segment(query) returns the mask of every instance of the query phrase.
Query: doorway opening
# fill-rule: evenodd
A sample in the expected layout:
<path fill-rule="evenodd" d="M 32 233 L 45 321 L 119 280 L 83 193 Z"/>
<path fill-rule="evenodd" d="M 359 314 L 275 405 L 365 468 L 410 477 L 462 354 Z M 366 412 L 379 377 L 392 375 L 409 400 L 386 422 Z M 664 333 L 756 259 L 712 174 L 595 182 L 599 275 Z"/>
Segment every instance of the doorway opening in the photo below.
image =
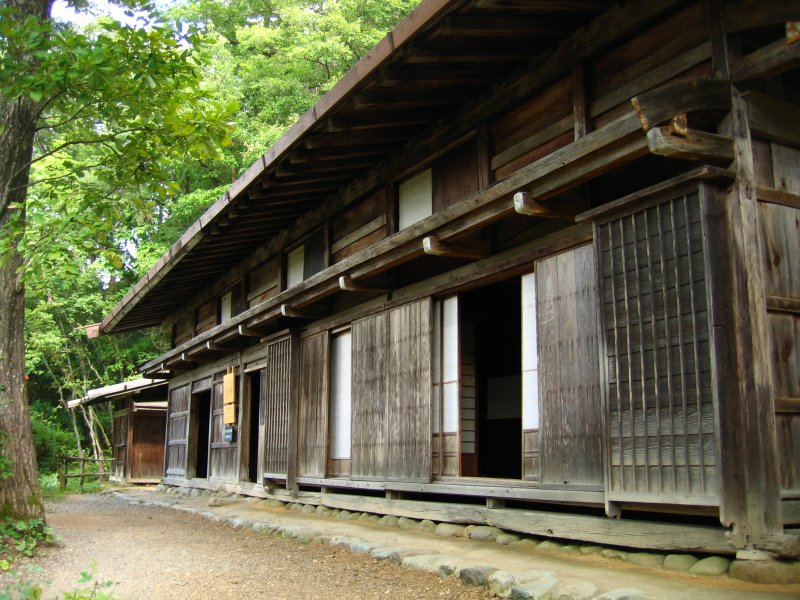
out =
<path fill-rule="evenodd" d="M 462 381 L 461 426 L 461 475 L 469 476 L 522 479 L 522 454 L 521 283 L 518 277 L 461 294 L 461 362 L 462 374 L 474 370 L 474 409 L 465 400 L 465 392 L 469 388 L 465 377 Z"/>
<path fill-rule="evenodd" d="M 192 420 L 193 424 L 192 428 L 195 435 L 196 442 L 194 468 L 194 477 L 204 479 L 208 477 L 208 465 L 210 445 L 211 401 L 211 391 L 207 390 L 192 395 Z"/>
<path fill-rule="evenodd" d="M 258 471 L 259 427 L 261 408 L 261 372 L 257 371 L 248 375 L 249 381 L 249 400 L 248 441 L 248 481 L 254 483 L 259 482 Z"/>

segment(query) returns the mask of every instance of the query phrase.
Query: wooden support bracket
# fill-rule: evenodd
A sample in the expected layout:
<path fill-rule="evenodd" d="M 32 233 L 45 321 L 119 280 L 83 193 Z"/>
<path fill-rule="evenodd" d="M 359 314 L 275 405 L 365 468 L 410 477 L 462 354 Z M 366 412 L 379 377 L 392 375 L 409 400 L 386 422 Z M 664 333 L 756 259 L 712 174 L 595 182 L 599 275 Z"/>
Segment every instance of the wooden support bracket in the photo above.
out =
<path fill-rule="evenodd" d="M 281 304 L 281 315 L 287 318 L 310 319 L 316 319 L 326 315 L 326 310 L 316 307 L 305 307 L 296 309 L 287 304 Z"/>
<path fill-rule="evenodd" d="M 442 242 L 437 236 L 428 236 L 423 239 L 423 249 L 425 254 L 433 256 L 442 256 L 473 259 L 481 259 L 489 256 L 489 245 L 487 240 L 479 240 L 475 239 L 465 240 L 460 240 L 452 242 Z"/>
<path fill-rule="evenodd" d="M 575 222 L 575 215 L 560 213 L 545 206 L 535 199 L 527 192 L 518 192 L 514 194 L 514 209 L 518 214 L 543 218 L 571 221 Z"/>
<path fill-rule="evenodd" d="M 677 134 L 671 125 L 651 129 L 647 132 L 648 146 L 651 153 L 665 157 L 689 160 L 704 160 L 730 164 L 734 159 L 733 139 L 726 136 L 699 131 L 686 129 L 684 134 Z"/>
<path fill-rule="evenodd" d="M 355 292 L 365 292 L 384 293 L 389 290 L 385 288 L 380 288 L 365 286 L 354 281 L 350 275 L 343 275 L 339 277 L 339 287 L 342 291 Z"/>
<path fill-rule="evenodd" d="M 264 333 L 257 330 L 253 328 L 248 327 L 244 325 L 238 325 L 238 333 L 240 336 L 261 338 L 264 337 Z"/>

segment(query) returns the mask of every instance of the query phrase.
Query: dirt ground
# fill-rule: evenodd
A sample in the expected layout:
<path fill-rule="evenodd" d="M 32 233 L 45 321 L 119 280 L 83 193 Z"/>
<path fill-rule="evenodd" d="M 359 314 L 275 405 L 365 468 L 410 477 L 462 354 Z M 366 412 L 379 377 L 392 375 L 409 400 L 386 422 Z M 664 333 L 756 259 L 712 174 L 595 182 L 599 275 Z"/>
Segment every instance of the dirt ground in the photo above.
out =
<path fill-rule="evenodd" d="M 231 528 L 200 517 L 162 508 L 146 508 L 101 495 L 73 495 L 48 503 L 47 520 L 62 541 L 32 561 L 44 570 L 31 578 L 46 585 L 44 599 L 86 585 L 78 585 L 79 574 L 93 567 L 97 580 L 113 580 L 112 594 L 119 599 L 220 599 L 224 598 L 317 599 L 483 599 L 492 597 L 483 589 L 466 586 L 453 578 L 440 578 L 433 574 L 408 569 L 334 546 L 315 543 L 305 544 L 295 539 Z"/>

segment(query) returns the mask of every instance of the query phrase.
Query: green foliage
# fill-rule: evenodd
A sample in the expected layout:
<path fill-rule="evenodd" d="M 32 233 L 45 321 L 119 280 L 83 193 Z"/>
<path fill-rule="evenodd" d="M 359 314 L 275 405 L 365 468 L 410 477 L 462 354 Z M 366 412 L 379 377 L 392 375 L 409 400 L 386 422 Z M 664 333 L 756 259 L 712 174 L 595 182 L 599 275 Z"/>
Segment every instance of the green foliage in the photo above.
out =
<path fill-rule="evenodd" d="M 31 557 L 38 545 L 53 543 L 55 538 L 51 529 L 47 527 L 42 519 L 19 520 L 6 518 L 0 522 L 0 568 L 6 571 L 15 558 L 19 556 Z"/>
<path fill-rule="evenodd" d="M 88 571 L 82 572 L 78 580 L 78 587 L 71 591 L 64 592 L 55 597 L 55 600 L 115 600 L 112 590 L 113 582 L 109 580 L 105 581 L 97 580 L 94 574 L 94 566 Z M 41 586 L 17 575 L 17 579 L 0 591 L 0 600 L 41 600 L 44 591 Z"/>
<path fill-rule="evenodd" d="M 14 475 L 14 459 L 8 455 L 6 446 L 9 434 L 7 432 L 0 430 L 0 480 L 7 479 Z"/>
<path fill-rule="evenodd" d="M 58 409 L 54 407 L 45 413 L 35 408 L 31 408 L 31 416 L 32 428 L 38 466 L 40 473 L 52 472 L 58 469 L 60 457 L 75 451 L 75 440 L 71 432 L 66 429 L 58 422 L 53 413 Z"/>

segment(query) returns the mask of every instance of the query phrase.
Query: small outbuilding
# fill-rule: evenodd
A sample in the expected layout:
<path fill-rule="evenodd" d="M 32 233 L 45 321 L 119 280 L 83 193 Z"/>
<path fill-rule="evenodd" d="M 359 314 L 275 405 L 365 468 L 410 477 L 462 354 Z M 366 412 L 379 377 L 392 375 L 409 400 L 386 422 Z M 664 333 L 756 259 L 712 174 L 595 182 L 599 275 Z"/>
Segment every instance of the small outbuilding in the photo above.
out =
<path fill-rule="evenodd" d="M 69 408 L 106 402 L 113 402 L 114 414 L 112 440 L 113 459 L 110 480 L 123 483 L 154 483 L 160 481 L 164 467 L 164 453 L 168 382 L 164 380 L 143 378 L 90 390 L 85 397 L 69 402 Z"/>

